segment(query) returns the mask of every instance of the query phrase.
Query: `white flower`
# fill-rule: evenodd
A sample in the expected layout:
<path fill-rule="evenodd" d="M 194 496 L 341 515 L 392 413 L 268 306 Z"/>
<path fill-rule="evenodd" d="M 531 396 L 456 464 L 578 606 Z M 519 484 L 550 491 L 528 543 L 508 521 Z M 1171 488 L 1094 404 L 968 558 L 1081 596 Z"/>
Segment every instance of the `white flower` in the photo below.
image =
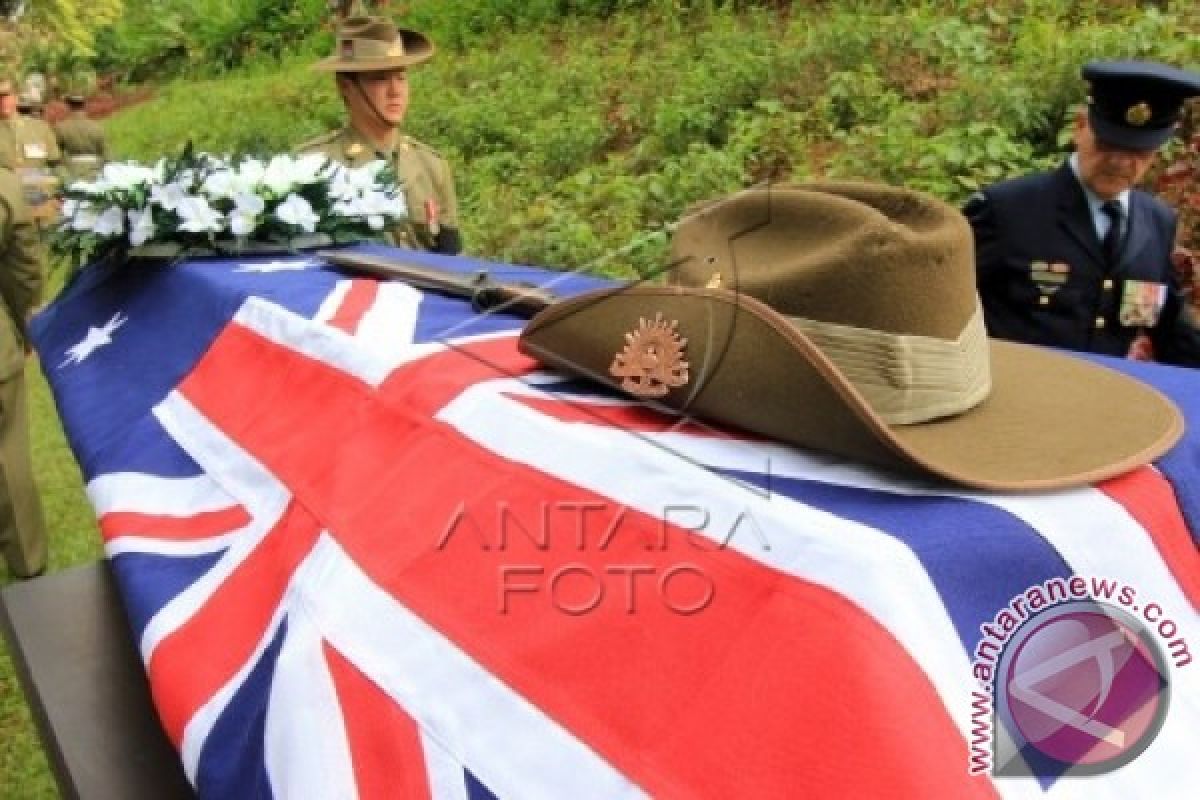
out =
<path fill-rule="evenodd" d="M 195 196 L 187 196 L 178 205 L 175 210 L 181 219 L 180 230 L 195 233 L 218 232 L 223 229 L 223 215 L 212 208 L 206 198 Z"/>
<path fill-rule="evenodd" d="M 323 176 L 323 172 L 330 161 L 328 157 L 320 153 L 312 153 L 298 157 L 293 164 L 293 173 L 297 183 L 304 185 L 318 182 Z"/>
<path fill-rule="evenodd" d="M 92 231 L 97 223 L 98 215 L 97 211 L 87 203 L 80 203 L 71 218 L 70 227 L 74 230 L 83 232 Z"/>
<path fill-rule="evenodd" d="M 130 163 L 111 163 L 92 182 L 78 181 L 69 187 L 63 207 L 62 232 L 76 234 L 59 237 L 63 249 L 74 255 L 82 245 L 99 242 L 96 253 L 158 241 L 188 238 L 187 234 L 229 234 L 244 239 L 254 239 L 281 223 L 288 231 L 313 233 L 335 220 L 338 235 L 367 236 L 386 228 L 408 214 L 404 197 L 384 161 L 378 160 L 354 169 L 332 163 L 321 153 L 302 156 L 278 155 L 268 160 L 194 153 L 185 161 L 178 157 L 161 159 L 151 167 Z"/>
<path fill-rule="evenodd" d="M 109 163 L 104 166 L 95 184 L 100 191 L 119 190 L 128 190 L 151 183 L 156 178 L 154 170 L 136 164 L 126 163 Z"/>
<path fill-rule="evenodd" d="M 233 197 L 236 208 L 239 212 L 255 216 L 262 213 L 265 208 L 265 202 L 259 195 L 248 192 L 241 192 Z"/>
<path fill-rule="evenodd" d="M 92 231 L 99 236 L 113 236 L 122 234 L 125 228 L 124 223 L 125 216 L 123 210 L 118 206 L 111 206 L 98 216 Z"/>
<path fill-rule="evenodd" d="M 186 189 L 179 181 L 168 184 L 158 184 L 151 187 L 151 202 L 156 204 L 168 211 L 177 211 L 178 207 L 188 196 Z"/>
<path fill-rule="evenodd" d="M 240 163 L 237 168 L 237 174 L 240 181 L 240 185 L 244 187 L 248 190 L 255 188 L 262 183 L 266 170 L 266 166 L 262 161 L 252 158 L 248 158 Z"/>
<path fill-rule="evenodd" d="M 202 188 L 205 193 L 214 198 L 224 198 L 231 197 L 242 189 L 233 170 L 223 169 L 210 174 L 205 180 Z"/>
<path fill-rule="evenodd" d="M 330 185 L 330 195 L 336 199 L 351 199 L 352 196 L 379 189 L 378 176 L 388 166 L 384 160 L 376 160 L 356 168 L 348 168 L 339 166 L 334 170 Z"/>
<path fill-rule="evenodd" d="M 278 219 L 287 224 L 297 226 L 308 233 L 314 232 L 320 219 L 306 199 L 292 192 L 275 210 L 275 215 Z"/>
<path fill-rule="evenodd" d="M 281 195 L 288 193 L 297 186 L 313 184 L 321 180 L 328 164 L 328 157 L 318 153 L 294 158 L 288 155 L 278 155 L 271 159 L 261 177 L 261 183 L 276 194 Z"/>
<path fill-rule="evenodd" d="M 129 223 L 129 234 L 130 244 L 136 248 L 154 237 L 156 231 L 152 208 L 148 207 L 141 210 L 129 210 L 127 214 Z"/>
<path fill-rule="evenodd" d="M 257 225 L 257 216 L 250 214 L 246 214 L 235 209 L 228 214 L 230 231 L 236 236 L 243 237 L 248 236 L 253 233 Z"/>
<path fill-rule="evenodd" d="M 234 196 L 235 208 L 229 213 L 230 229 L 235 236 L 249 236 L 257 226 L 258 216 L 265 210 L 265 203 L 262 198 L 255 194 L 249 193 L 241 193 Z"/>

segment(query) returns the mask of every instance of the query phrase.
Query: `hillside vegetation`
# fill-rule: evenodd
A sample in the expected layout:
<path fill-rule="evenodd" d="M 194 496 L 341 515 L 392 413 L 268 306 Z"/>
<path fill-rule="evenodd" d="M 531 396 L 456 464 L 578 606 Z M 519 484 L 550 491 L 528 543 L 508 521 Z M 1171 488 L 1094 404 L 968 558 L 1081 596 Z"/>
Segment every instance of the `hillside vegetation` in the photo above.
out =
<path fill-rule="evenodd" d="M 957 203 L 978 185 L 1056 162 L 1062 157 L 1070 108 L 1084 97 L 1078 66 L 1087 59 L 1149 57 L 1195 68 L 1200 62 L 1200 4 L 1081 0 L 967 0 L 904 2 L 837 0 L 416 0 L 389 4 L 403 24 L 430 33 L 441 51 L 431 64 L 415 71 L 409 131 L 442 151 L 456 167 L 468 249 L 486 258 L 627 275 L 660 266 L 665 256 L 666 227 L 694 202 L 759 182 L 829 177 L 874 179 L 921 188 Z M 93 70 L 142 91 L 152 84 L 156 99 L 122 111 L 105 122 L 117 155 L 144 161 L 180 151 L 187 141 L 211 151 L 281 151 L 339 124 L 343 115 L 330 78 L 307 67 L 331 48 L 327 0 L 158 0 L 124 3 L 124 17 L 94 33 L 94 57 L 82 64 L 78 50 L 52 37 L 24 52 L 24 67 L 55 73 Z M 98 557 L 100 539 L 43 379 L 34 373 L 31 383 L 35 467 L 50 527 L 52 572 Z M 0 647 L 0 798 L 54 798 L 54 786 L 6 652 Z M 1187 234 L 1200 246 L 1200 146 L 1171 188 L 1173 203 L 1195 207 Z"/>
<path fill-rule="evenodd" d="M 1066 142 L 1062 133 L 1072 107 L 1084 98 L 1078 65 L 1092 58 L 1154 58 L 1188 66 L 1200 63 L 1200 11 L 1159 12 L 1131 2 L 765 3 L 671 3 L 628 0 L 470 0 L 452 3 L 410 2 L 400 23 L 428 31 L 441 48 L 433 62 L 416 70 L 408 130 L 444 153 L 456 167 L 469 250 L 489 258 L 571 268 L 589 265 L 620 275 L 651 267 L 663 259 L 664 227 L 695 201 L 761 181 L 825 177 L 872 179 L 913 186 L 957 203 L 979 185 L 1059 161 Z M 197 59 L 188 47 L 159 49 L 156 63 L 185 73 L 164 87 L 155 101 L 122 114 L 108 125 L 118 153 L 141 160 L 176 151 L 190 138 L 202 150 L 286 150 L 340 123 L 343 114 L 330 78 L 307 67 L 328 49 L 332 37 L 317 25 L 288 49 L 279 30 L 291 21 L 293 37 L 310 26 L 301 12 L 322 2 L 263 2 L 257 5 L 293 7 L 271 30 L 244 31 Z"/>

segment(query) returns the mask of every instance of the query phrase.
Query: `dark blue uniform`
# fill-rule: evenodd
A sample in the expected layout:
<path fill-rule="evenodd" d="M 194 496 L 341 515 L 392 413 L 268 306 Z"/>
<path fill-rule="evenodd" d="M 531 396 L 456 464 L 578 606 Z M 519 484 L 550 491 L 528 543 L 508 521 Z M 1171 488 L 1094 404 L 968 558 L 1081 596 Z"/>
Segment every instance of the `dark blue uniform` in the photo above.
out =
<path fill-rule="evenodd" d="M 974 196 L 964 209 L 976 235 L 977 281 L 989 334 L 998 338 L 1125 357 L 1139 331 L 1144 330 L 1152 341 L 1156 361 L 1200 367 L 1200 337 L 1174 276 L 1169 258 L 1175 242 L 1176 217 L 1167 206 L 1149 194 L 1135 190 L 1130 192 L 1127 228 L 1117 264 L 1108 268 L 1084 192 L 1068 163 L 1055 171 L 1031 175 L 995 185 Z M 1121 325 L 1118 314 L 1128 281 L 1165 285 L 1165 296 L 1156 323 L 1143 328 Z"/>

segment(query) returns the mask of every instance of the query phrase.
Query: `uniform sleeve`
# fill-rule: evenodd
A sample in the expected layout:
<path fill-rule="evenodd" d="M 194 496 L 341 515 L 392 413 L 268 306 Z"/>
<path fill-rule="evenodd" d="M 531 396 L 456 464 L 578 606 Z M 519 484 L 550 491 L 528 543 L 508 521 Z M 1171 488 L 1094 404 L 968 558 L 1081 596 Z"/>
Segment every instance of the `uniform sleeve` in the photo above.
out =
<path fill-rule="evenodd" d="M 457 196 L 451 167 L 445 159 L 439 158 L 435 172 L 435 184 L 439 197 L 439 205 L 442 221 L 445 224 L 455 228 L 459 227 Z"/>
<path fill-rule="evenodd" d="M 43 123 L 43 136 L 47 150 L 47 162 L 53 165 L 59 165 L 62 161 L 62 155 L 57 136 L 51 127 L 47 124 Z"/>
<path fill-rule="evenodd" d="M 441 226 L 436 238 L 436 251 L 443 254 L 456 255 L 463 250 L 456 191 L 452 170 L 447 161 L 439 157 L 435 178 L 435 188 L 438 193 L 442 219 Z"/>
<path fill-rule="evenodd" d="M 1170 364 L 1192 367 L 1200 367 L 1200 322 L 1187 297 L 1183 294 L 1172 265 L 1167 264 L 1166 271 L 1167 298 L 1158 323 L 1150 332 L 1156 360 Z M 1163 233 L 1168 243 L 1174 243 L 1177 223 L 1173 214 L 1169 225 Z"/>
<path fill-rule="evenodd" d="M 26 318 L 40 299 L 43 275 L 43 262 L 42 251 L 36 228 L 19 189 L 13 180 L 11 190 L 0 192 L 0 216 L 4 217 L 0 232 L 3 236 L 3 264 L 0 270 L 0 290 L 7 312 L 11 315 L 16 326 L 24 336 Z"/>
<path fill-rule="evenodd" d="M 985 192 L 976 192 L 967 200 L 962 212 L 972 228 L 975 247 L 977 285 L 982 286 L 996 275 L 1003 258 L 999 223 L 993 202 Z"/>

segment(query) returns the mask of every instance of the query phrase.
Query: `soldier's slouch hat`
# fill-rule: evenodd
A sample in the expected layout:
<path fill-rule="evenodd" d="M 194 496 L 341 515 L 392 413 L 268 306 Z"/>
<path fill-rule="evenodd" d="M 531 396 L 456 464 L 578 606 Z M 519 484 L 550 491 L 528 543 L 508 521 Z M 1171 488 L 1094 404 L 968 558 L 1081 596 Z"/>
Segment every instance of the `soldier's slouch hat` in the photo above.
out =
<path fill-rule="evenodd" d="M 549 365 L 597 380 L 664 408 L 723 423 L 782 442 L 987 490 L 1043 490 L 1091 482 L 1127 471 L 1164 453 L 1181 436 L 1183 420 L 1175 405 L 1156 390 L 1125 375 L 1065 353 L 987 338 L 976 288 L 971 228 L 957 210 L 929 195 L 894 187 L 853 182 L 750 189 L 687 213 L 674 234 L 669 285 L 635 285 L 586 293 L 554 304 L 530 321 L 520 339 L 521 350 Z"/>
<path fill-rule="evenodd" d="M 318 71 L 349 73 L 380 71 L 412 66 L 425 62 L 433 56 L 435 49 L 430 39 L 417 31 L 398 28 L 390 20 L 375 16 L 359 16 L 346 19 L 337 31 L 334 54 L 312 65 Z"/>

